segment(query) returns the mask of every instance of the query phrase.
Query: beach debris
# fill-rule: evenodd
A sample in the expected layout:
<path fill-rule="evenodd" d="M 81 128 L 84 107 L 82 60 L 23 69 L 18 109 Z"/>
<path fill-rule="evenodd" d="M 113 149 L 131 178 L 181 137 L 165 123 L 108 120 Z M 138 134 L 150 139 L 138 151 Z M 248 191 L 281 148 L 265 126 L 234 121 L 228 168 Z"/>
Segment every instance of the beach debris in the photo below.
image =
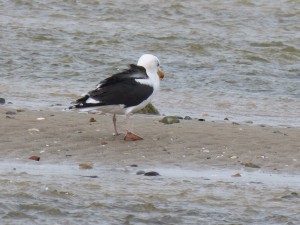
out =
<path fill-rule="evenodd" d="M 36 128 L 31 128 L 27 130 L 30 132 L 40 132 L 40 130 Z"/>
<path fill-rule="evenodd" d="M 210 116 L 208 115 L 210 114 L 205 113 L 201 116 L 206 117 Z"/>
<path fill-rule="evenodd" d="M 145 173 L 144 172 L 144 176 L 159 176 L 161 175 L 157 172 L 153 171 L 150 171 Z"/>
<path fill-rule="evenodd" d="M 89 119 L 89 122 L 96 122 L 96 119 L 92 117 L 92 118 Z"/>
<path fill-rule="evenodd" d="M 43 117 L 38 117 L 36 120 L 41 121 L 46 119 Z"/>
<path fill-rule="evenodd" d="M 292 193 L 283 196 L 280 198 L 287 199 L 291 199 L 300 198 L 299 194 L 296 192 L 290 192 Z"/>
<path fill-rule="evenodd" d="M 162 120 L 158 121 L 161 122 L 165 124 L 168 124 L 179 123 L 180 121 L 177 116 L 168 116 L 164 117 Z"/>
<path fill-rule="evenodd" d="M 80 169 L 92 169 L 93 168 L 93 164 L 89 163 L 80 163 L 79 166 Z"/>
<path fill-rule="evenodd" d="M 25 110 L 23 109 L 18 109 L 15 111 L 20 112 L 25 112 Z"/>
<path fill-rule="evenodd" d="M 6 115 L 16 115 L 16 112 L 12 111 L 8 111 L 7 110 Z"/>
<path fill-rule="evenodd" d="M 180 116 L 178 116 L 176 117 L 180 120 L 183 120 L 184 118 Z"/>
<path fill-rule="evenodd" d="M 264 159 L 268 158 L 264 155 L 260 155 L 255 158 L 259 159 Z"/>
<path fill-rule="evenodd" d="M 70 154 L 66 154 L 65 157 L 72 157 L 72 155 Z"/>
<path fill-rule="evenodd" d="M 248 120 L 246 121 L 245 122 L 245 123 L 252 124 L 253 124 L 253 121 L 249 120 Z"/>
<path fill-rule="evenodd" d="M 103 146 L 107 145 L 109 143 L 105 141 L 102 141 L 101 144 Z"/>
<path fill-rule="evenodd" d="M 240 125 L 240 124 L 236 122 L 232 122 L 233 125 Z"/>
<path fill-rule="evenodd" d="M 6 118 L 10 119 L 14 119 L 14 117 L 12 116 L 8 116 L 7 114 Z"/>
<path fill-rule="evenodd" d="M 89 176 L 84 176 L 82 177 L 93 178 L 98 178 L 98 176 L 94 175 L 87 175 Z"/>
<path fill-rule="evenodd" d="M 240 173 L 236 173 L 236 174 L 231 175 L 231 177 L 241 177 L 241 174 Z"/>
<path fill-rule="evenodd" d="M 0 98 L 0 105 L 5 104 L 5 99 L 4 98 Z"/>
<path fill-rule="evenodd" d="M 38 156 L 32 156 L 28 158 L 35 161 L 40 161 L 40 157 Z"/>
<path fill-rule="evenodd" d="M 199 119 L 197 120 L 203 122 L 206 120 L 201 118 Z"/>
<path fill-rule="evenodd" d="M 235 155 L 228 157 L 231 159 L 237 159 L 239 157 Z"/>
<path fill-rule="evenodd" d="M 251 162 L 245 162 L 247 163 L 242 163 L 240 164 L 245 166 L 246 167 L 255 168 L 259 168 L 261 167 Z"/>
<path fill-rule="evenodd" d="M 136 164 L 131 164 L 130 167 L 138 167 L 138 165 Z"/>
<path fill-rule="evenodd" d="M 135 173 L 138 175 L 144 175 L 145 173 L 145 171 L 143 170 L 139 170 Z"/>
<path fill-rule="evenodd" d="M 191 120 L 193 119 L 189 116 L 185 116 L 184 119 L 185 120 Z"/>
<path fill-rule="evenodd" d="M 134 141 L 143 140 L 143 138 L 131 132 L 127 131 L 127 133 L 125 137 L 124 138 L 125 141 Z"/>

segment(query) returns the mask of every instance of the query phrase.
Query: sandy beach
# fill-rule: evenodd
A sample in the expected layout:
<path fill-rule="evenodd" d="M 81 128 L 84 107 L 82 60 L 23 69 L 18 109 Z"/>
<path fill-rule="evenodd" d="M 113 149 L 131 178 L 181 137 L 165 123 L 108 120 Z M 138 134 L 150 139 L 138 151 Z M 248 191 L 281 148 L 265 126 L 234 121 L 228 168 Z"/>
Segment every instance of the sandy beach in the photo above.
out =
<path fill-rule="evenodd" d="M 0 139 L 1 159 L 7 161 L 31 161 L 27 158 L 34 156 L 40 156 L 40 162 L 58 164 L 65 163 L 72 164 L 87 163 L 109 167 L 115 167 L 135 165 L 142 167 L 170 167 L 198 169 L 222 168 L 256 170 L 279 173 L 300 173 L 300 160 L 300 128 L 271 127 L 262 125 L 236 123 L 232 121 L 216 121 L 180 120 L 180 123 L 167 125 L 158 121 L 164 116 L 148 116 L 136 114 L 131 117 L 131 123 L 134 131 L 143 137 L 143 141 L 130 142 L 124 141 L 122 135 L 116 137 L 112 135 L 113 129 L 110 115 L 88 114 L 73 112 L 17 110 L 1 106 L 0 110 L 1 134 Z M 121 131 L 125 129 L 125 120 L 124 116 L 119 116 L 117 123 Z M 90 122 L 91 118 L 95 118 L 95 122 Z"/>

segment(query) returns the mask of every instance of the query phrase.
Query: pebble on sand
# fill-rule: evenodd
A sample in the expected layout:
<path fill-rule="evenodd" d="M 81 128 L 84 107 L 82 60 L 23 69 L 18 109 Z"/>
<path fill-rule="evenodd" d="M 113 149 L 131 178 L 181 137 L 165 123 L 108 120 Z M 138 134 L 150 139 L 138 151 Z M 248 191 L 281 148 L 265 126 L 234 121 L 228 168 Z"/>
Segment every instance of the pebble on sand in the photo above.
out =
<path fill-rule="evenodd" d="M 246 167 L 255 168 L 259 168 L 261 167 L 251 162 L 246 162 L 248 163 L 243 163 L 241 164 L 245 166 Z"/>
<path fill-rule="evenodd" d="M 161 122 L 165 124 L 168 124 L 179 123 L 180 121 L 177 116 L 168 116 L 164 117 L 162 120 L 158 121 Z"/>
<path fill-rule="evenodd" d="M 79 166 L 80 169 L 92 169 L 93 167 L 93 165 L 89 163 L 80 163 Z"/>
<path fill-rule="evenodd" d="M 5 104 L 5 99 L 4 98 L 0 98 L 0 105 L 3 104 Z"/>
<path fill-rule="evenodd" d="M 159 176 L 160 174 L 159 173 L 154 171 L 152 171 L 144 173 L 144 176 Z"/>
<path fill-rule="evenodd" d="M 29 159 L 37 161 L 40 161 L 40 157 L 38 156 L 31 156 Z"/>
<path fill-rule="evenodd" d="M 89 122 L 96 122 L 96 119 L 92 117 L 93 118 L 90 118 Z"/>

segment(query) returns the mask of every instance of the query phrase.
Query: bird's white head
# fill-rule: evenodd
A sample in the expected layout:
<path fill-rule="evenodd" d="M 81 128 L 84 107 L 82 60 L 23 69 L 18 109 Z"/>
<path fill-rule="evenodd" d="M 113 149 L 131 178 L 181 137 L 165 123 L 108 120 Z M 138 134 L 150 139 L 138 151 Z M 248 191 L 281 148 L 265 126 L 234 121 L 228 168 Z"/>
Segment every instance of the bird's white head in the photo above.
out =
<path fill-rule="evenodd" d="M 160 64 L 159 59 L 155 56 L 151 54 L 143 54 L 139 59 L 137 64 L 138 66 L 142 66 L 146 69 L 147 73 L 152 74 L 157 74 L 161 81 L 164 77 L 164 75 L 163 71 L 160 70 Z"/>

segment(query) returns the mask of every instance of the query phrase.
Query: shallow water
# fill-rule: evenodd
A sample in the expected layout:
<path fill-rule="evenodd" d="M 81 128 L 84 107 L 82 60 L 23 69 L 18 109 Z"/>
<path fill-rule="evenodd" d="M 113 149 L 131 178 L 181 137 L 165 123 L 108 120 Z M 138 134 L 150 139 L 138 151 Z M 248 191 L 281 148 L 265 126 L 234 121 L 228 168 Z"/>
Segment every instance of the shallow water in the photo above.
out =
<path fill-rule="evenodd" d="M 136 62 L 139 56 L 147 51 L 159 57 L 166 73 L 165 79 L 161 85 L 161 92 L 154 102 L 163 114 L 187 115 L 198 117 L 208 114 L 208 120 L 228 118 L 240 121 L 251 120 L 257 123 L 276 125 L 300 126 L 300 4 L 299 0 L 271 0 L 245 1 L 235 0 L 223 1 L 219 0 L 209 1 L 143 1 L 110 1 L 88 0 L 50 1 L 0 0 L 0 96 L 13 103 L 16 107 L 45 108 L 52 106 L 57 109 L 66 108 L 71 101 L 92 88 L 101 80 L 114 73 L 125 68 L 127 64 Z"/>
<path fill-rule="evenodd" d="M 292 192 L 299 192 L 300 184 L 299 175 L 272 174 L 260 172 L 255 172 L 224 170 L 186 170 L 182 168 L 134 168 L 104 168 L 96 165 L 90 170 L 80 170 L 77 165 L 66 165 L 43 164 L 39 162 L 28 163 L 18 162 L 0 162 L 0 195 L 1 199 L 0 208 L 1 224 L 299 224 L 300 196 Z M 139 169 L 154 170 L 161 174 L 156 177 L 148 177 L 135 174 Z M 231 177 L 237 172 L 241 173 L 241 177 Z"/>

